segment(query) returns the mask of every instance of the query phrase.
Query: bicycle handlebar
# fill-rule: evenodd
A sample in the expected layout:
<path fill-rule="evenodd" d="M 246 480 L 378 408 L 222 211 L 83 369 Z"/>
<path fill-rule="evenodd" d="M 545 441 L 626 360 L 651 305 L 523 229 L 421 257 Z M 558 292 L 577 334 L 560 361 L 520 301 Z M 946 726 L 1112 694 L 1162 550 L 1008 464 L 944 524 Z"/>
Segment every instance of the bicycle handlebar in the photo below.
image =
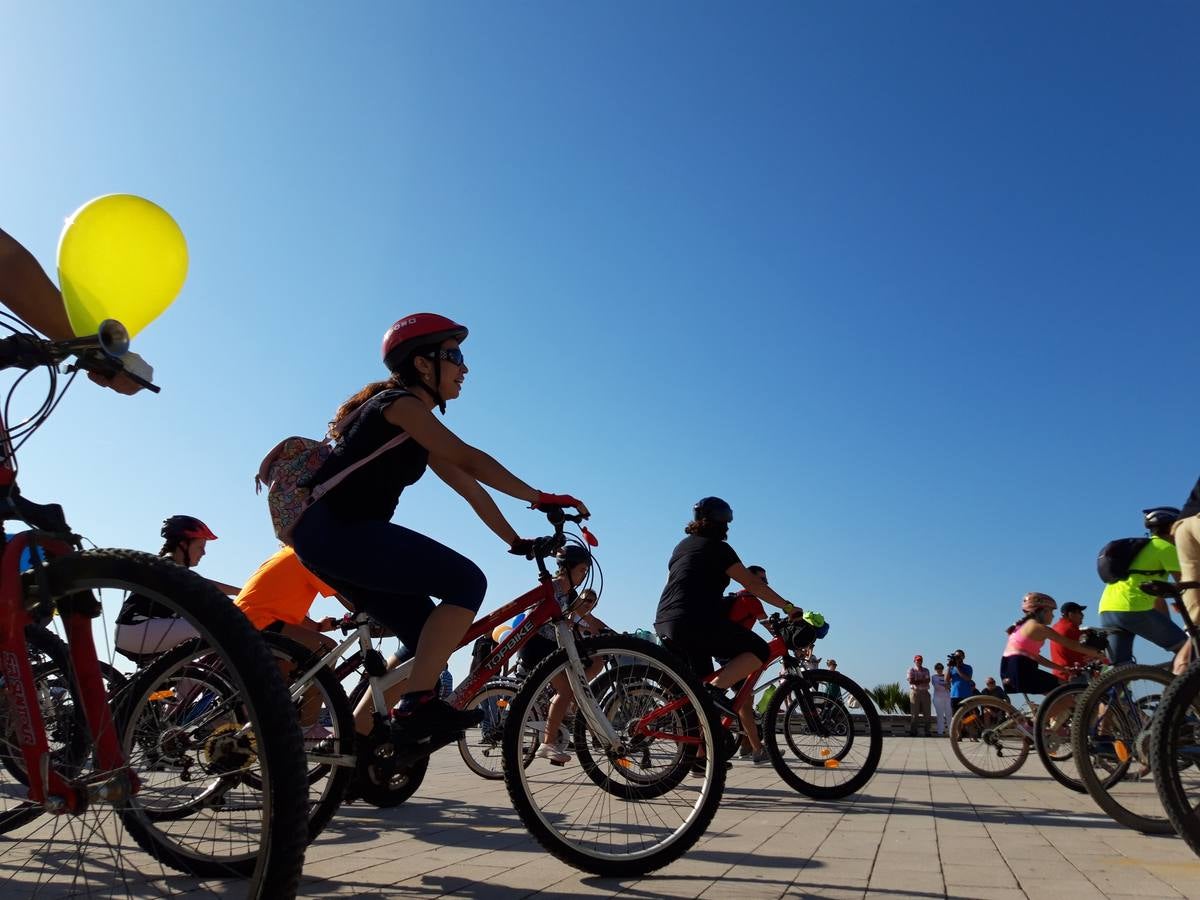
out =
<path fill-rule="evenodd" d="M 110 378 L 121 374 L 144 388 L 156 393 L 161 390 L 158 386 L 127 369 L 120 360 L 129 349 L 129 336 L 123 325 L 115 320 L 107 319 L 102 322 L 96 334 L 59 341 L 53 341 L 18 332 L 0 341 L 0 368 L 14 368 L 31 369 L 37 366 L 57 366 L 71 356 L 75 356 L 77 361 L 68 367 L 68 371 L 83 370 Z"/>

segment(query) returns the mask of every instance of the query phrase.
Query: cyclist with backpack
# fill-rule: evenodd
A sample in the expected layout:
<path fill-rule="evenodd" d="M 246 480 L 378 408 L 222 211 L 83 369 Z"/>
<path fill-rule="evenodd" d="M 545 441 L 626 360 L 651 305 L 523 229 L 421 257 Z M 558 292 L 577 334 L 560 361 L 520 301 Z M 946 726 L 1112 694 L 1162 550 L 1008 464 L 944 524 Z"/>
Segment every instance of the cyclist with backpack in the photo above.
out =
<path fill-rule="evenodd" d="M 1061 634 L 1050 626 L 1058 603 L 1051 596 L 1038 592 L 1029 592 L 1022 600 L 1022 617 L 1007 629 L 1008 639 L 1002 658 L 1000 670 L 1004 690 L 1008 693 L 1045 694 L 1057 688 L 1061 682 L 1054 674 L 1039 667 L 1059 668 L 1058 664 L 1040 654 L 1045 641 L 1050 640 L 1088 658 L 1103 658 L 1103 654 Z"/>
<path fill-rule="evenodd" d="M 435 696 L 438 678 L 484 600 L 487 580 L 479 567 L 459 553 L 415 531 L 391 522 L 404 489 L 419 480 L 429 468 L 468 502 L 482 521 L 518 556 L 527 556 L 532 548 L 505 519 L 484 485 L 537 507 L 568 506 L 587 514 L 584 504 L 572 496 L 543 493 L 523 482 L 489 455 L 463 442 L 432 414 L 435 407 L 444 414 L 447 403 L 459 397 L 467 370 L 461 347 L 469 329 L 443 316 L 422 312 L 399 319 L 384 334 L 381 355 L 390 376 L 364 387 L 341 405 L 330 427 L 333 449 L 309 480 L 315 498 L 291 530 L 292 543 L 305 566 L 363 611 L 368 612 L 415 651 L 412 671 L 392 718 L 395 741 L 431 751 L 481 720 L 481 710 L 457 710 Z M 317 497 L 317 488 L 345 472 L 350 473 Z"/>
<path fill-rule="evenodd" d="M 1098 564 L 1101 576 L 1107 583 L 1099 603 L 1100 623 L 1108 630 L 1109 658 L 1115 666 L 1133 660 L 1133 637 L 1139 636 L 1172 653 L 1178 653 L 1187 641 L 1183 629 L 1173 622 L 1162 599 L 1151 597 L 1139 588 L 1145 582 L 1179 577 L 1180 561 L 1170 530 L 1180 516 L 1180 510 L 1173 507 L 1153 507 L 1143 511 L 1144 526 L 1149 533 L 1147 538 L 1127 539 L 1111 542 L 1102 550 Z"/>
<path fill-rule="evenodd" d="M 174 614 L 170 609 L 140 594 L 131 594 L 123 603 L 116 619 L 114 642 L 118 650 L 128 657 L 139 662 L 173 647 L 181 642 L 199 636 L 188 622 Z M 200 519 L 185 515 L 173 515 L 163 521 L 160 533 L 164 543 L 158 554 L 188 568 L 195 568 L 206 553 L 206 544 L 218 538 Z M 218 581 L 209 581 L 222 592 L 230 596 L 238 594 L 238 588 Z"/>

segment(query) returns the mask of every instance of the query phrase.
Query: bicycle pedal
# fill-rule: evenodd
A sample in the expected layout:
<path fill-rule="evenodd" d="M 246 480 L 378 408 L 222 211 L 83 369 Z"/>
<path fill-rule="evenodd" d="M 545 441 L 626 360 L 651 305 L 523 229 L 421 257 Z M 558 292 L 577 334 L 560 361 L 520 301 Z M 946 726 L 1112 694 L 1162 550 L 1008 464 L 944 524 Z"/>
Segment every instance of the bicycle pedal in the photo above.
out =
<path fill-rule="evenodd" d="M 566 760 L 561 761 L 553 759 L 549 759 L 550 765 L 560 767 L 565 767 L 566 763 Z"/>

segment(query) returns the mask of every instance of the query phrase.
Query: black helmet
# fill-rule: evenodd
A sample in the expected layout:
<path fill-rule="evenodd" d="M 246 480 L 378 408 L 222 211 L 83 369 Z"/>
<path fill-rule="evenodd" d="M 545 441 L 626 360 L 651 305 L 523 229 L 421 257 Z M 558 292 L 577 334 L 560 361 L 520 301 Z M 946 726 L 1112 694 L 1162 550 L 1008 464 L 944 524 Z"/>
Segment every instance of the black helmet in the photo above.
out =
<path fill-rule="evenodd" d="M 1170 525 L 1179 519 L 1181 512 L 1179 508 L 1166 506 L 1143 509 L 1144 525 L 1147 530 L 1154 531 Z"/>
<path fill-rule="evenodd" d="M 569 543 L 560 548 L 555 555 L 558 565 L 564 569 L 570 569 L 582 563 L 591 563 L 591 553 L 587 548 L 577 543 Z"/>
<path fill-rule="evenodd" d="M 728 524 L 733 521 L 733 513 L 729 504 L 721 498 L 715 497 L 704 497 L 693 506 L 694 520 L 707 520 L 712 522 Z"/>
<path fill-rule="evenodd" d="M 167 541 L 177 541 L 187 539 L 195 539 L 216 540 L 217 536 L 199 519 L 188 515 L 173 515 L 163 521 L 160 534 Z"/>

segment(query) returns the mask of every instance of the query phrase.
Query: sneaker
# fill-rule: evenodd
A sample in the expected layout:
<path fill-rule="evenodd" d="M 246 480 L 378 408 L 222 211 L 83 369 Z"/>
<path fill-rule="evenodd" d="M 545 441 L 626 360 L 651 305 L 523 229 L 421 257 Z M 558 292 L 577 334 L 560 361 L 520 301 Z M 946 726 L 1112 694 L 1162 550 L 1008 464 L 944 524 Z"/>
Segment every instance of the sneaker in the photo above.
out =
<path fill-rule="evenodd" d="M 733 708 L 731 699 L 726 694 L 724 690 L 711 685 L 706 685 L 706 690 L 709 696 L 717 710 L 721 715 L 730 717 L 736 720 L 738 717 L 736 712 Z"/>
<path fill-rule="evenodd" d="M 751 755 L 751 760 L 754 766 L 759 766 L 770 763 L 768 752 L 765 747 L 762 747 Z"/>
<path fill-rule="evenodd" d="M 563 765 L 571 760 L 571 754 L 565 751 L 561 746 L 557 744 L 542 742 L 536 752 L 536 757 L 549 760 L 552 764 Z"/>
<path fill-rule="evenodd" d="M 747 746 L 742 746 L 738 752 L 738 756 L 740 759 L 744 759 L 752 757 L 753 751 Z"/>
<path fill-rule="evenodd" d="M 459 733 L 479 725 L 483 719 L 485 711 L 481 708 L 461 710 L 456 709 L 440 699 L 430 698 L 409 704 L 401 703 L 392 714 L 391 724 L 394 742 L 399 745 L 417 745 L 441 743 L 456 740 Z"/>

